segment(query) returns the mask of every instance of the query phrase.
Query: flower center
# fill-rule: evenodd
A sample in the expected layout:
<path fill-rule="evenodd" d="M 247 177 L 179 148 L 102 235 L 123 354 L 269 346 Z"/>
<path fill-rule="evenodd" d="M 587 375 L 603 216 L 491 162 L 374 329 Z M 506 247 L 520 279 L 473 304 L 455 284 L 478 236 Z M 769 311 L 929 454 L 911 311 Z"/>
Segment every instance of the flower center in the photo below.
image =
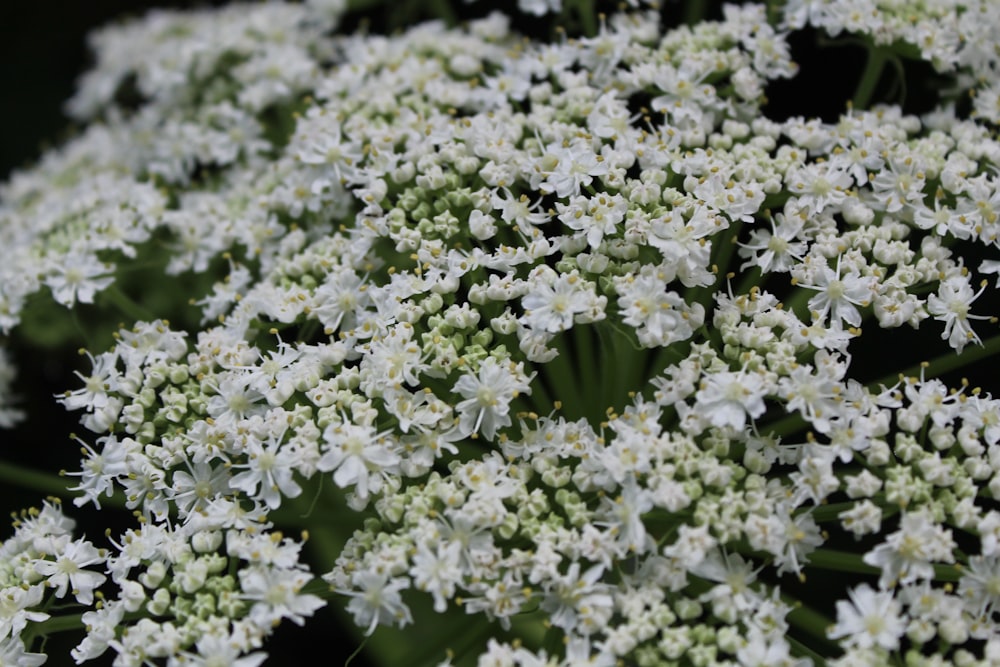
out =
<path fill-rule="evenodd" d="M 865 628 L 869 635 L 873 636 L 877 636 L 883 632 L 886 626 L 885 619 L 878 615 L 873 614 L 865 617 Z"/>
<path fill-rule="evenodd" d="M 481 405 L 485 407 L 491 407 L 497 403 L 496 397 L 494 391 L 488 387 L 484 386 L 479 388 L 476 394 L 476 398 Z"/>
<path fill-rule="evenodd" d="M 772 236 L 768 242 L 767 247 L 768 249 L 777 254 L 782 254 L 786 252 L 789 244 L 786 239 L 776 236 Z"/>

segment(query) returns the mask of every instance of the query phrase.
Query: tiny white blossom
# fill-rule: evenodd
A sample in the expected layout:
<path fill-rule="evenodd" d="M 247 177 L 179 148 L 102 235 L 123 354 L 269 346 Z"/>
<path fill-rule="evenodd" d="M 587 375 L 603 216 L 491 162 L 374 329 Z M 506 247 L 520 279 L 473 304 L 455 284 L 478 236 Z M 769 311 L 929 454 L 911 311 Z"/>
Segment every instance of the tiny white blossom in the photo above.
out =
<path fill-rule="evenodd" d="M 906 617 L 902 613 L 901 606 L 890 591 L 875 591 L 865 583 L 848 591 L 850 601 L 837 601 L 837 623 L 828 630 L 828 635 L 835 639 L 843 638 L 846 646 L 864 648 L 880 647 L 889 650 L 897 650 L 906 625 Z"/>

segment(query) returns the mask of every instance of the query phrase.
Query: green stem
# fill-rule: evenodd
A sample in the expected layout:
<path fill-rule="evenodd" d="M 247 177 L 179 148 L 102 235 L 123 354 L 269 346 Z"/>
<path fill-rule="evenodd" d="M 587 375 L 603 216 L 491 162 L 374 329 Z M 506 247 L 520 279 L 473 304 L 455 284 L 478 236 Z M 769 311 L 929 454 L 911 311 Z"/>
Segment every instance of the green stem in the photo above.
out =
<path fill-rule="evenodd" d="M 781 0 L 767 0 L 765 4 L 766 6 L 766 14 L 768 22 L 772 27 L 777 27 L 780 22 L 782 15 L 782 10 L 785 3 Z"/>
<path fill-rule="evenodd" d="M 789 643 L 793 654 L 810 658 L 814 667 L 826 667 L 826 659 L 820 654 L 795 638 L 787 635 L 786 639 Z"/>
<path fill-rule="evenodd" d="M 807 325 L 813 321 L 812 312 L 808 310 L 808 301 L 814 296 L 819 293 L 818 290 L 805 288 L 795 284 L 788 296 L 783 302 L 785 310 L 791 312 L 801 321 Z"/>
<path fill-rule="evenodd" d="M 851 101 L 854 109 L 862 110 L 867 109 L 871 102 L 874 92 L 881 77 L 887 58 L 887 54 L 885 50 L 873 46 L 869 46 L 867 61 L 865 68 Z"/>
<path fill-rule="evenodd" d="M 303 492 L 296 500 L 286 499 L 281 507 L 270 511 L 268 515 L 268 519 L 281 529 L 308 529 L 318 521 L 322 522 L 333 518 L 322 516 L 322 508 L 319 513 L 319 520 L 315 513 L 324 495 L 323 491 L 325 476 L 320 473 L 302 483 Z"/>
<path fill-rule="evenodd" d="M 828 649 L 834 649 L 838 646 L 827 637 L 827 629 L 834 624 L 832 620 L 798 601 L 783 595 L 782 600 L 792 605 L 792 609 L 788 614 L 786 618 L 790 626 L 808 635 L 824 645 Z M 811 653 L 815 649 L 808 649 Z"/>
<path fill-rule="evenodd" d="M 688 288 L 681 297 L 689 304 L 698 303 L 702 305 L 707 313 L 711 313 L 715 302 L 714 295 L 719 289 L 724 289 L 730 272 L 729 265 L 738 246 L 737 240 L 743 224 L 740 220 L 730 221 L 728 228 L 716 234 L 711 239 L 711 266 L 715 275 L 712 284 Z M 721 343 L 713 326 L 706 329 L 716 344 L 717 349 L 721 351 Z"/>
<path fill-rule="evenodd" d="M 650 364 L 644 371 L 644 380 L 643 385 L 647 384 L 651 379 L 659 375 L 666 369 L 672 365 L 677 364 L 688 357 L 691 347 L 691 339 L 684 341 L 678 341 L 667 346 L 658 348 L 653 351 Z M 695 335 L 692 339 L 698 339 Z"/>
<path fill-rule="evenodd" d="M 64 477 L 38 471 L 12 463 L 0 460 L 0 482 L 18 487 L 67 499 L 75 498 L 77 494 L 69 490 L 67 481 Z"/>
<path fill-rule="evenodd" d="M 365 636 L 363 640 L 359 643 L 357 647 L 350 655 L 346 660 L 343 667 L 349 667 L 350 663 L 358 656 L 365 646 L 370 638 L 370 636 Z"/>
<path fill-rule="evenodd" d="M 343 493 L 332 484 L 324 483 L 320 485 L 317 480 L 320 507 L 328 511 L 327 517 L 309 516 L 307 520 L 309 524 L 308 539 L 306 546 L 314 572 L 328 572 L 346 543 L 348 536 L 361 524 L 362 516 L 346 510 Z M 369 637 L 356 625 L 351 614 L 346 611 L 346 598 L 330 589 L 326 582 L 319 583 L 315 580 L 309 584 L 310 588 L 322 585 L 326 591 L 314 590 L 309 591 L 329 601 L 329 608 L 337 619 L 337 632 L 343 634 L 344 630 L 352 637 L 347 641 L 359 644 L 355 653 L 348 659 L 348 663 L 363 650 L 370 664 L 394 664 L 398 649 L 392 643 L 378 642 L 368 642 Z M 302 515 L 307 514 L 314 498 L 303 498 L 304 494 L 297 499 L 286 499 L 282 509 L 284 518 L 298 517 L 298 522 L 304 521 Z"/>
<path fill-rule="evenodd" d="M 744 223 L 739 220 L 733 220 L 724 234 L 720 234 L 715 237 L 715 243 L 713 249 L 716 254 L 715 259 L 715 263 L 718 268 L 719 276 L 724 279 L 731 270 L 734 274 L 737 270 L 737 266 L 730 269 L 730 263 L 738 247 L 738 238 Z"/>
<path fill-rule="evenodd" d="M 762 434 L 775 437 L 785 437 L 790 435 L 804 432 L 808 430 L 810 426 L 800 413 L 794 412 L 776 421 L 763 424 L 759 427 Z"/>
<path fill-rule="evenodd" d="M 597 35 L 598 31 L 598 27 L 595 9 L 593 0 L 576 0 L 567 4 L 566 10 L 571 10 L 576 16 L 580 23 L 584 35 L 590 37 Z"/>
<path fill-rule="evenodd" d="M 30 624 L 22 634 L 21 638 L 26 646 L 30 647 L 32 642 L 35 637 L 46 637 L 54 633 L 83 630 L 85 626 L 82 620 L 82 614 L 73 614 L 62 616 L 52 616 L 44 621 Z"/>
<path fill-rule="evenodd" d="M 127 316 L 134 321 L 151 321 L 157 319 L 155 314 L 141 306 L 118 288 L 117 284 L 112 284 L 101 293 L 102 297 L 120 310 Z"/>
<path fill-rule="evenodd" d="M 808 567 L 832 571 L 869 575 L 876 575 L 881 574 L 881 570 L 864 562 L 862 556 L 857 554 L 829 549 L 817 549 L 809 554 L 809 562 Z M 934 581 L 955 582 L 960 580 L 962 572 L 957 566 L 943 564 L 934 564 Z"/>
<path fill-rule="evenodd" d="M 764 279 L 759 267 L 753 267 L 742 277 L 734 292 L 735 295 L 749 294 L 750 290 L 756 286 L 761 286 Z"/>
<path fill-rule="evenodd" d="M 825 570 L 867 575 L 878 575 L 882 571 L 878 568 L 864 563 L 862 556 L 853 553 L 821 548 L 809 553 L 808 567 Z"/>
<path fill-rule="evenodd" d="M 555 359 L 542 366 L 541 371 L 545 376 L 552 394 L 552 399 L 558 401 L 572 395 L 572 389 L 579 386 L 579 377 L 573 365 L 573 361 L 570 357 L 570 347 L 567 341 L 568 333 L 562 331 L 549 344 L 560 352 Z"/>
<path fill-rule="evenodd" d="M 637 365 L 636 361 L 644 352 L 634 350 L 632 343 L 626 334 L 607 321 L 602 321 L 594 325 L 601 344 L 602 356 L 601 360 L 603 401 L 605 407 L 622 408 L 628 400 L 628 388 L 639 386 L 634 374 Z"/>
<path fill-rule="evenodd" d="M 521 394 L 511 403 L 512 411 L 515 415 L 528 414 L 534 413 L 540 416 L 545 416 L 553 412 L 556 399 L 549 393 L 550 388 L 543 382 L 534 380 L 531 384 L 531 390 L 530 394 Z"/>
<path fill-rule="evenodd" d="M 75 308 L 70 310 L 70 316 L 73 326 L 80 336 L 86 349 L 94 349 L 94 346 L 87 331 L 84 327 L 79 314 L 79 310 Z"/>
<path fill-rule="evenodd" d="M 868 384 L 869 389 L 873 391 L 881 391 L 880 387 L 895 385 L 899 380 L 900 374 L 904 377 L 919 377 L 922 370 L 925 378 L 937 377 L 1000 354 L 1000 334 L 984 341 L 981 346 L 967 347 L 961 354 L 950 351 L 928 362 L 919 363 Z"/>
<path fill-rule="evenodd" d="M 452 627 L 449 631 L 438 633 L 434 640 L 426 642 L 419 656 L 410 656 L 409 664 L 419 667 L 423 666 L 430 667 L 441 664 L 441 660 L 449 653 L 453 655 L 455 660 L 459 660 L 463 657 L 478 654 L 496 632 L 494 625 L 482 618 L 465 620 L 469 616 L 465 616 L 460 627 Z"/>
<path fill-rule="evenodd" d="M 605 419 L 604 407 L 600 403 L 602 396 L 599 386 L 604 371 L 601 363 L 599 346 L 594 344 L 594 332 L 593 325 L 588 326 L 578 326 L 573 329 L 573 339 L 576 355 L 575 363 L 579 373 L 578 396 L 586 403 L 583 407 L 583 415 L 595 427 Z"/>
<path fill-rule="evenodd" d="M 857 502 L 852 501 L 838 503 L 826 504 L 815 507 L 810 510 L 810 516 L 818 523 L 839 520 L 839 516 L 842 512 L 850 510 L 857 506 Z M 894 515 L 900 511 L 899 506 L 894 504 L 887 504 L 883 497 L 874 499 L 876 503 L 882 510 L 882 518 L 886 519 Z"/>
<path fill-rule="evenodd" d="M 278 513 L 272 512 L 269 516 L 278 528 L 285 526 L 309 530 L 307 546 L 311 554 L 311 560 L 319 570 L 325 572 L 332 567 L 354 529 L 360 527 L 363 517 L 348 511 L 345 518 L 345 501 L 341 492 L 332 484 L 322 483 L 316 478 L 306 485 L 306 492 L 294 499 L 285 499 Z M 318 511 L 313 510 L 318 504 Z"/>

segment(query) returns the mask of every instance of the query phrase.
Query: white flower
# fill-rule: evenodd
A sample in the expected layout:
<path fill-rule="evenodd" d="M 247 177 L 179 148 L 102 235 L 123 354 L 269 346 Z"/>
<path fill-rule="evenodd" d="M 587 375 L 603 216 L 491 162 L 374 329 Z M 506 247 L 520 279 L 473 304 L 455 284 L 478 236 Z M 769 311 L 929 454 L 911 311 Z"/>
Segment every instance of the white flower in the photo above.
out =
<path fill-rule="evenodd" d="M 3 639 L 0 643 L 0 664 L 21 667 L 38 667 L 46 662 L 48 655 L 41 653 L 31 653 L 27 651 L 20 637 L 13 636 Z"/>
<path fill-rule="evenodd" d="M 798 283 L 799 287 L 820 292 L 808 301 L 809 308 L 823 319 L 829 314 L 833 327 L 839 325 L 841 320 L 854 327 L 861 326 L 861 315 L 856 306 L 868 307 L 873 295 L 873 279 L 864 277 L 856 271 L 841 276 L 841 258 L 838 258 L 836 269 L 832 269 L 825 263 L 813 275 L 813 283 Z"/>
<path fill-rule="evenodd" d="M 64 597 L 69 590 L 81 604 L 90 604 L 93 600 L 94 590 L 106 580 L 106 576 L 98 572 L 83 569 L 88 566 L 103 564 L 107 558 L 103 550 L 99 550 L 88 541 L 81 538 L 65 545 L 60 555 L 54 560 L 38 560 L 34 562 L 34 570 L 46 578 L 47 585 L 54 588 L 57 597 Z"/>
<path fill-rule="evenodd" d="M 378 625 L 396 625 L 401 628 L 412 621 L 412 616 L 408 607 L 402 600 L 400 592 L 410 587 L 410 581 L 404 577 L 393 577 L 369 571 L 359 570 L 353 574 L 350 581 L 352 589 L 337 591 L 350 597 L 347 608 L 354 616 L 354 621 L 358 626 L 366 628 L 367 634 L 372 634 Z"/>
<path fill-rule="evenodd" d="M 555 333 L 569 329 L 580 316 L 591 312 L 594 306 L 593 284 L 583 279 L 576 271 L 566 274 L 557 274 L 547 267 L 541 267 L 529 276 L 529 285 L 527 293 L 522 297 L 521 303 L 526 311 L 520 320 L 528 327 L 534 330 Z M 600 307 L 603 307 L 604 297 L 600 297 Z"/>
<path fill-rule="evenodd" d="M 806 658 L 792 658 L 790 651 L 790 646 L 787 640 L 780 636 L 767 636 L 754 626 L 748 634 L 747 642 L 737 650 L 737 659 L 742 667 L 805 667 L 812 663 Z"/>
<path fill-rule="evenodd" d="M 438 543 L 435 548 L 428 544 L 421 543 L 412 558 L 413 566 L 410 571 L 416 588 L 432 595 L 434 599 L 434 610 L 441 614 L 447 607 L 447 600 L 454 597 L 456 584 L 462 583 L 463 575 L 460 565 L 461 543 L 456 540 L 445 543 Z"/>
<path fill-rule="evenodd" d="M 933 562 L 954 563 L 953 551 L 956 547 L 951 531 L 941 526 L 923 511 L 903 512 L 899 530 L 886 537 L 885 541 L 864 556 L 864 562 L 881 569 L 880 585 L 885 588 L 899 583 L 906 584 L 922 579 L 929 580 L 934 578 Z"/>
<path fill-rule="evenodd" d="M 229 636 L 213 634 L 205 634 L 198 638 L 195 644 L 197 652 L 183 651 L 168 661 L 168 667 L 215 667 L 223 665 L 234 667 L 259 667 L 266 659 L 268 654 L 257 651 L 244 656 L 239 643 Z"/>
<path fill-rule="evenodd" d="M 351 487 L 360 501 L 366 502 L 370 495 L 379 493 L 387 477 L 395 473 L 400 462 L 399 456 L 384 433 L 379 433 L 371 426 L 344 422 L 331 424 L 323 433 L 324 452 L 317 464 L 318 469 L 325 472 L 333 472 L 333 481 L 341 488 Z"/>
<path fill-rule="evenodd" d="M 282 497 L 294 498 L 302 494 L 302 487 L 293 479 L 299 462 L 289 448 L 283 446 L 284 431 L 267 436 L 265 441 L 252 436 L 246 444 L 247 463 L 233 465 L 234 469 L 242 470 L 229 478 L 229 485 L 231 489 L 242 491 L 251 497 L 257 497 L 273 509 L 280 506 Z"/>
<path fill-rule="evenodd" d="M 988 389 L 950 388 L 937 371 L 879 391 L 862 383 L 862 328 L 941 325 L 953 349 L 979 340 L 972 328 L 978 280 L 999 271 L 987 256 L 1000 235 L 999 144 L 989 123 L 996 113 L 995 3 L 788 0 L 782 27 L 852 33 L 886 52 L 905 48 L 939 69 L 951 100 L 973 91 L 972 116 L 941 107 L 918 119 L 894 104 L 850 110 L 837 119 L 771 120 L 763 103 L 772 79 L 793 74 L 789 42 L 763 6 L 725 7 L 721 19 L 663 32 L 649 1 L 598 19 L 586 1 L 522 0 L 507 8 L 537 16 L 563 10 L 567 31 L 594 20 L 595 35 L 542 41 L 519 37 L 501 12 L 454 28 L 431 22 L 391 35 L 334 35 L 345 0 L 306 0 L 189 13 L 163 12 L 97 35 L 97 68 L 70 107 L 75 116 L 100 120 L 0 188 L 0 328 L 37 327 L 35 292 L 47 287 L 65 305 L 129 306 L 119 293 L 95 294 L 157 252 L 167 279 L 144 281 L 141 306 L 177 318 L 188 301 L 177 274 L 191 272 L 205 294 L 193 346 L 161 320 L 131 324 L 62 400 L 96 436 L 83 446 L 78 505 L 118 493 L 138 517 L 109 559 L 73 539 L 71 523 L 50 507 L 21 515 L 14 536 L 0 547 L 5 637 L 58 625 L 41 622 L 70 591 L 101 609 L 83 613 L 88 635 L 72 655 L 82 662 L 113 648 L 116 663 L 257 667 L 265 639 L 284 617 L 302 624 L 323 602 L 304 592 L 314 576 L 299 560 L 302 545 L 270 529 L 298 521 L 287 500 L 333 482 L 352 510 L 370 509 L 325 577 L 365 631 L 412 622 L 411 595 L 446 615 L 481 614 L 515 636 L 540 617 L 557 639 L 543 652 L 490 640 L 478 662 L 506 667 L 671 662 L 793 665 L 782 574 L 809 576 L 830 522 L 881 573 L 880 592 L 848 580 L 828 646 L 798 648 L 842 655 L 831 664 L 880 664 L 917 644 L 927 659 L 971 663 L 995 653 L 1000 516 L 988 503 L 1000 494 L 1000 412 Z M 0 424 L 8 420 L 13 378 L 0 357 Z M 960 559 L 955 591 L 931 580 Z M 955 527 L 973 534 L 958 552 Z"/>
<path fill-rule="evenodd" d="M 71 307 L 78 301 L 82 303 L 92 303 L 97 292 L 104 290 L 114 282 L 114 275 L 109 275 L 111 267 L 100 262 L 95 255 L 82 253 L 67 256 L 52 264 L 51 271 L 44 282 L 50 287 L 54 299 L 63 306 Z"/>
<path fill-rule="evenodd" d="M 986 285 L 985 281 L 978 292 L 974 292 L 966 277 L 953 276 L 941 282 L 937 294 L 928 295 L 927 311 L 937 320 L 945 323 L 945 329 L 942 335 L 957 352 L 961 352 L 967 343 L 980 343 L 980 339 L 971 328 L 970 319 L 990 319 L 986 316 L 976 316 L 968 314 L 972 303 L 984 292 Z"/>
<path fill-rule="evenodd" d="M 818 370 L 807 364 L 803 364 L 795 367 L 789 375 L 780 379 L 778 383 L 780 394 L 787 400 L 786 407 L 787 411 L 798 410 L 819 432 L 828 433 L 831 429 L 830 418 L 840 414 L 841 392 L 840 378 L 830 375 L 829 370 L 821 365 Z"/>
<path fill-rule="evenodd" d="M 596 249 L 600 246 L 602 240 L 617 233 L 628 209 L 628 203 L 620 194 L 608 195 L 602 194 L 595 197 L 581 196 L 571 196 L 568 204 L 556 203 L 558 218 L 568 227 L 581 233 L 586 239 L 589 246 Z"/>
<path fill-rule="evenodd" d="M 753 562 L 749 562 L 737 554 L 729 554 L 720 550 L 713 550 L 697 565 L 690 570 L 694 574 L 717 584 L 697 598 L 701 602 L 709 602 L 712 606 L 713 613 L 728 623 L 733 623 L 742 614 L 746 614 L 759 605 L 762 597 L 760 592 L 752 586 L 757 577 Z"/>
<path fill-rule="evenodd" d="M 389 329 L 384 335 L 376 336 L 363 348 L 366 352 L 361 363 L 361 388 L 367 394 L 373 396 L 384 394 L 391 395 L 394 390 L 404 382 L 410 386 L 417 386 L 419 382 L 419 375 L 428 368 L 428 364 L 424 362 L 421 347 L 413 338 L 413 327 L 404 323 Z"/>
<path fill-rule="evenodd" d="M 309 573 L 299 570 L 269 568 L 251 565 L 239 569 L 241 598 L 253 603 L 249 612 L 250 617 L 261 629 L 268 629 L 276 622 L 284 618 L 288 618 L 298 625 L 303 625 L 307 617 L 326 604 L 321 598 L 311 594 L 302 594 L 301 589 L 313 578 Z"/>
<path fill-rule="evenodd" d="M 509 224 L 514 224 L 523 235 L 530 239 L 539 233 L 535 228 L 549 221 L 550 217 L 548 213 L 538 210 L 541 200 L 531 203 L 527 196 L 523 194 L 519 197 L 515 197 L 508 188 L 498 188 L 492 192 L 491 202 L 493 207 L 501 212 L 500 218 Z"/>
<path fill-rule="evenodd" d="M 87 409 L 91 411 L 105 408 L 112 399 L 109 394 L 118 391 L 118 383 L 119 371 L 117 367 L 118 357 L 114 352 L 107 352 L 94 357 L 88 351 L 87 355 L 91 362 L 92 370 L 90 376 L 85 376 L 77 371 L 73 373 L 84 382 L 84 386 L 74 391 L 68 391 L 59 399 L 68 410 Z"/>
<path fill-rule="evenodd" d="M 188 470 L 178 470 L 174 472 L 171 479 L 170 492 L 171 499 L 176 505 L 182 516 L 194 511 L 205 510 L 213 499 L 225 493 L 231 484 L 230 473 L 224 466 L 213 466 L 204 460 L 196 463 L 187 463 Z"/>
<path fill-rule="evenodd" d="M 746 424 L 747 415 L 753 420 L 762 415 L 766 409 L 764 398 L 769 388 L 763 376 L 759 373 L 749 371 L 727 372 L 709 374 L 702 382 L 698 391 L 695 395 L 696 409 L 703 419 L 717 427 L 729 427 L 737 431 L 742 431 Z"/>
<path fill-rule="evenodd" d="M 771 222 L 771 231 L 757 227 L 752 229 L 749 242 L 740 244 L 739 255 L 748 259 L 740 268 L 744 270 L 753 266 L 759 267 L 763 274 L 774 272 L 788 272 L 796 261 L 801 261 L 807 249 L 807 244 L 798 238 L 804 224 L 804 218 L 798 215 L 786 216 L 782 213 L 776 213 Z"/>
<path fill-rule="evenodd" d="M 0 639 L 19 636 L 29 622 L 37 623 L 49 619 L 50 614 L 40 611 L 35 611 L 30 608 L 37 607 L 42 603 L 45 587 L 41 583 L 30 586 L 7 586 L 0 590 Z"/>
<path fill-rule="evenodd" d="M 667 289 L 669 272 L 667 268 L 644 265 L 639 273 L 614 278 L 615 289 L 619 295 L 618 303 L 623 315 L 622 322 L 634 328 L 640 344 L 648 347 L 667 346 L 674 342 L 689 339 L 704 322 L 704 307 L 699 303 L 688 304 L 678 293 Z"/>
<path fill-rule="evenodd" d="M 838 208 L 847 198 L 847 190 L 852 186 L 852 179 L 847 173 L 831 168 L 825 164 L 817 164 L 813 163 L 802 167 L 788 174 L 788 189 L 799 196 L 799 204 L 806 213 L 811 217 L 815 216 L 828 207 Z"/>
<path fill-rule="evenodd" d="M 612 587 L 599 581 L 605 571 L 602 565 L 594 565 L 581 574 L 581 562 L 573 561 L 564 575 L 559 575 L 546 582 L 547 589 L 541 603 L 541 608 L 548 612 L 552 624 L 570 633 L 590 634 L 600 630 L 602 622 L 608 622 L 613 611 L 613 600 L 610 594 Z"/>
<path fill-rule="evenodd" d="M 659 251 L 664 260 L 661 266 L 669 276 L 676 276 L 684 286 L 711 285 L 715 279 L 710 270 L 710 259 L 712 248 L 711 237 L 728 227 L 728 222 L 709 208 L 700 206 L 694 208 L 689 218 L 685 218 L 681 209 L 675 208 L 666 211 L 651 220 L 648 238 L 648 243 Z"/>
<path fill-rule="evenodd" d="M 71 651 L 71 655 L 77 664 L 93 659 L 103 654 L 116 638 L 116 632 L 126 610 L 122 603 L 112 600 L 96 610 L 84 612 L 81 617 L 81 621 L 86 624 L 87 636 Z"/>
<path fill-rule="evenodd" d="M 890 213 L 900 211 L 904 206 L 915 205 L 923 198 L 923 189 L 925 181 L 925 175 L 922 169 L 922 161 L 900 150 L 900 154 L 889 156 L 888 163 L 879 170 L 871 183 L 877 201 L 884 210 Z"/>
<path fill-rule="evenodd" d="M 882 509 L 869 500 L 865 499 L 855 505 L 851 509 L 841 512 L 838 516 L 841 520 L 843 527 L 859 538 L 864 535 L 877 533 L 881 529 Z"/>
<path fill-rule="evenodd" d="M 595 518 L 603 518 L 605 521 L 595 521 L 593 525 L 610 527 L 618 545 L 622 553 L 644 551 L 649 547 L 647 532 L 642 516 L 653 508 L 652 492 L 640 486 L 630 476 L 622 486 L 622 493 L 612 500 L 607 498 L 602 498 L 602 506 L 596 513 Z"/>
<path fill-rule="evenodd" d="M 835 639 L 843 639 L 845 646 L 865 649 L 876 647 L 892 650 L 899 648 L 900 640 L 906 627 L 906 617 L 902 613 L 901 606 L 890 591 L 875 591 L 865 583 L 848 591 L 850 602 L 838 601 L 836 605 L 837 613 L 837 623 L 828 630 L 828 636 Z"/>
<path fill-rule="evenodd" d="M 511 424 L 510 412 L 510 402 L 522 393 L 531 393 L 529 378 L 524 375 L 523 364 L 510 362 L 502 363 L 491 356 L 480 364 L 477 374 L 467 373 L 458 378 L 453 390 L 464 398 L 454 407 L 459 415 L 459 431 L 468 435 L 480 433 L 488 440 L 493 440 L 498 430 Z"/>
<path fill-rule="evenodd" d="M 995 556 L 991 557 L 974 556 L 970 558 L 969 567 L 963 571 L 958 593 L 963 599 L 967 607 L 974 615 L 991 614 L 1000 607 L 1000 559 Z"/>
<path fill-rule="evenodd" d="M 579 195 L 582 188 L 591 184 L 594 177 L 606 174 L 609 168 L 601 156 L 595 153 L 591 145 L 583 140 L 577 140 L 566 144 L 550 144 L 544 147 L 544 154 L 537 159 L 535 166 L 536 173 L 533 184 L 543 193 L 552 193 L 561 198 Z"/>

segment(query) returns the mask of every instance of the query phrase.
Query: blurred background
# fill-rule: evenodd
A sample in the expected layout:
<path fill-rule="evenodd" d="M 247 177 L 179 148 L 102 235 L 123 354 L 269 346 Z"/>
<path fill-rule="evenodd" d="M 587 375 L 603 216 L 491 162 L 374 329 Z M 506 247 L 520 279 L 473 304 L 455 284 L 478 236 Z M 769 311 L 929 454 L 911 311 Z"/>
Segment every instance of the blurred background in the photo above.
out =
<path fill-rule="evenodd" d="M 0 2 L 0 124 L 0 181 L 5 180 L 11 170 L 34 162 L 47 146 L 60 143 L 70 129 L 61 107 L 74 91 L 76 79 L 93 63 L 85 36 L 96 27 L 125 18 L 139 16 L 153 8 L 191 8 L 224 5 L 226 0 L 42 0 L 34 2 Z M 820 58 L 810 58 L 814 44 L 813 35 L 800 34 L 793 37 L 793 56 L 804 68 L 794 82 L 781 82 L 769 96 L 774 102 L 768 110 L 773 119 L 793 115 L 816 116 L 841 111 L 864 64 L 863 49 L 841 48 Z M 426 18 L 423 3 L 397 3 L 374 0 L 362 4 L 371 5 L 366 22 L 375 31 Z M 479 0 L 470 4 L 461 1 L 451 3 L 459 16 L 482 15 L 502 4 L 491 0 Z M 666 24 L 678 24 L 685 18 L 680 0 L 665 0 L 661 5 Z M 548 18 L 521 17 L 514 25 L 523 32 L 546 32 Z M 701 8 L 708 19 L 721 15 L 721 2 L 705 2 Z M 910 86 L 911 95 L 919 86 Z"/>
<path fill-rule="evenodd" d="M 224 3 L 187 0 L 41 0 L 37 2 L 0 2 L 0 129 L 0 180 L 5 180 L 13 168 L 34 162 L 46 147 L 57 143 L 67 133 L 68 123 L 61 107 L 74 91 L 76 78 L 93 63 L 86 41 L 86 35 L 94 28 L 123 17 L 140 15 L 153 7 L 174 7 L 179 8 L 216 5 Z"/>

